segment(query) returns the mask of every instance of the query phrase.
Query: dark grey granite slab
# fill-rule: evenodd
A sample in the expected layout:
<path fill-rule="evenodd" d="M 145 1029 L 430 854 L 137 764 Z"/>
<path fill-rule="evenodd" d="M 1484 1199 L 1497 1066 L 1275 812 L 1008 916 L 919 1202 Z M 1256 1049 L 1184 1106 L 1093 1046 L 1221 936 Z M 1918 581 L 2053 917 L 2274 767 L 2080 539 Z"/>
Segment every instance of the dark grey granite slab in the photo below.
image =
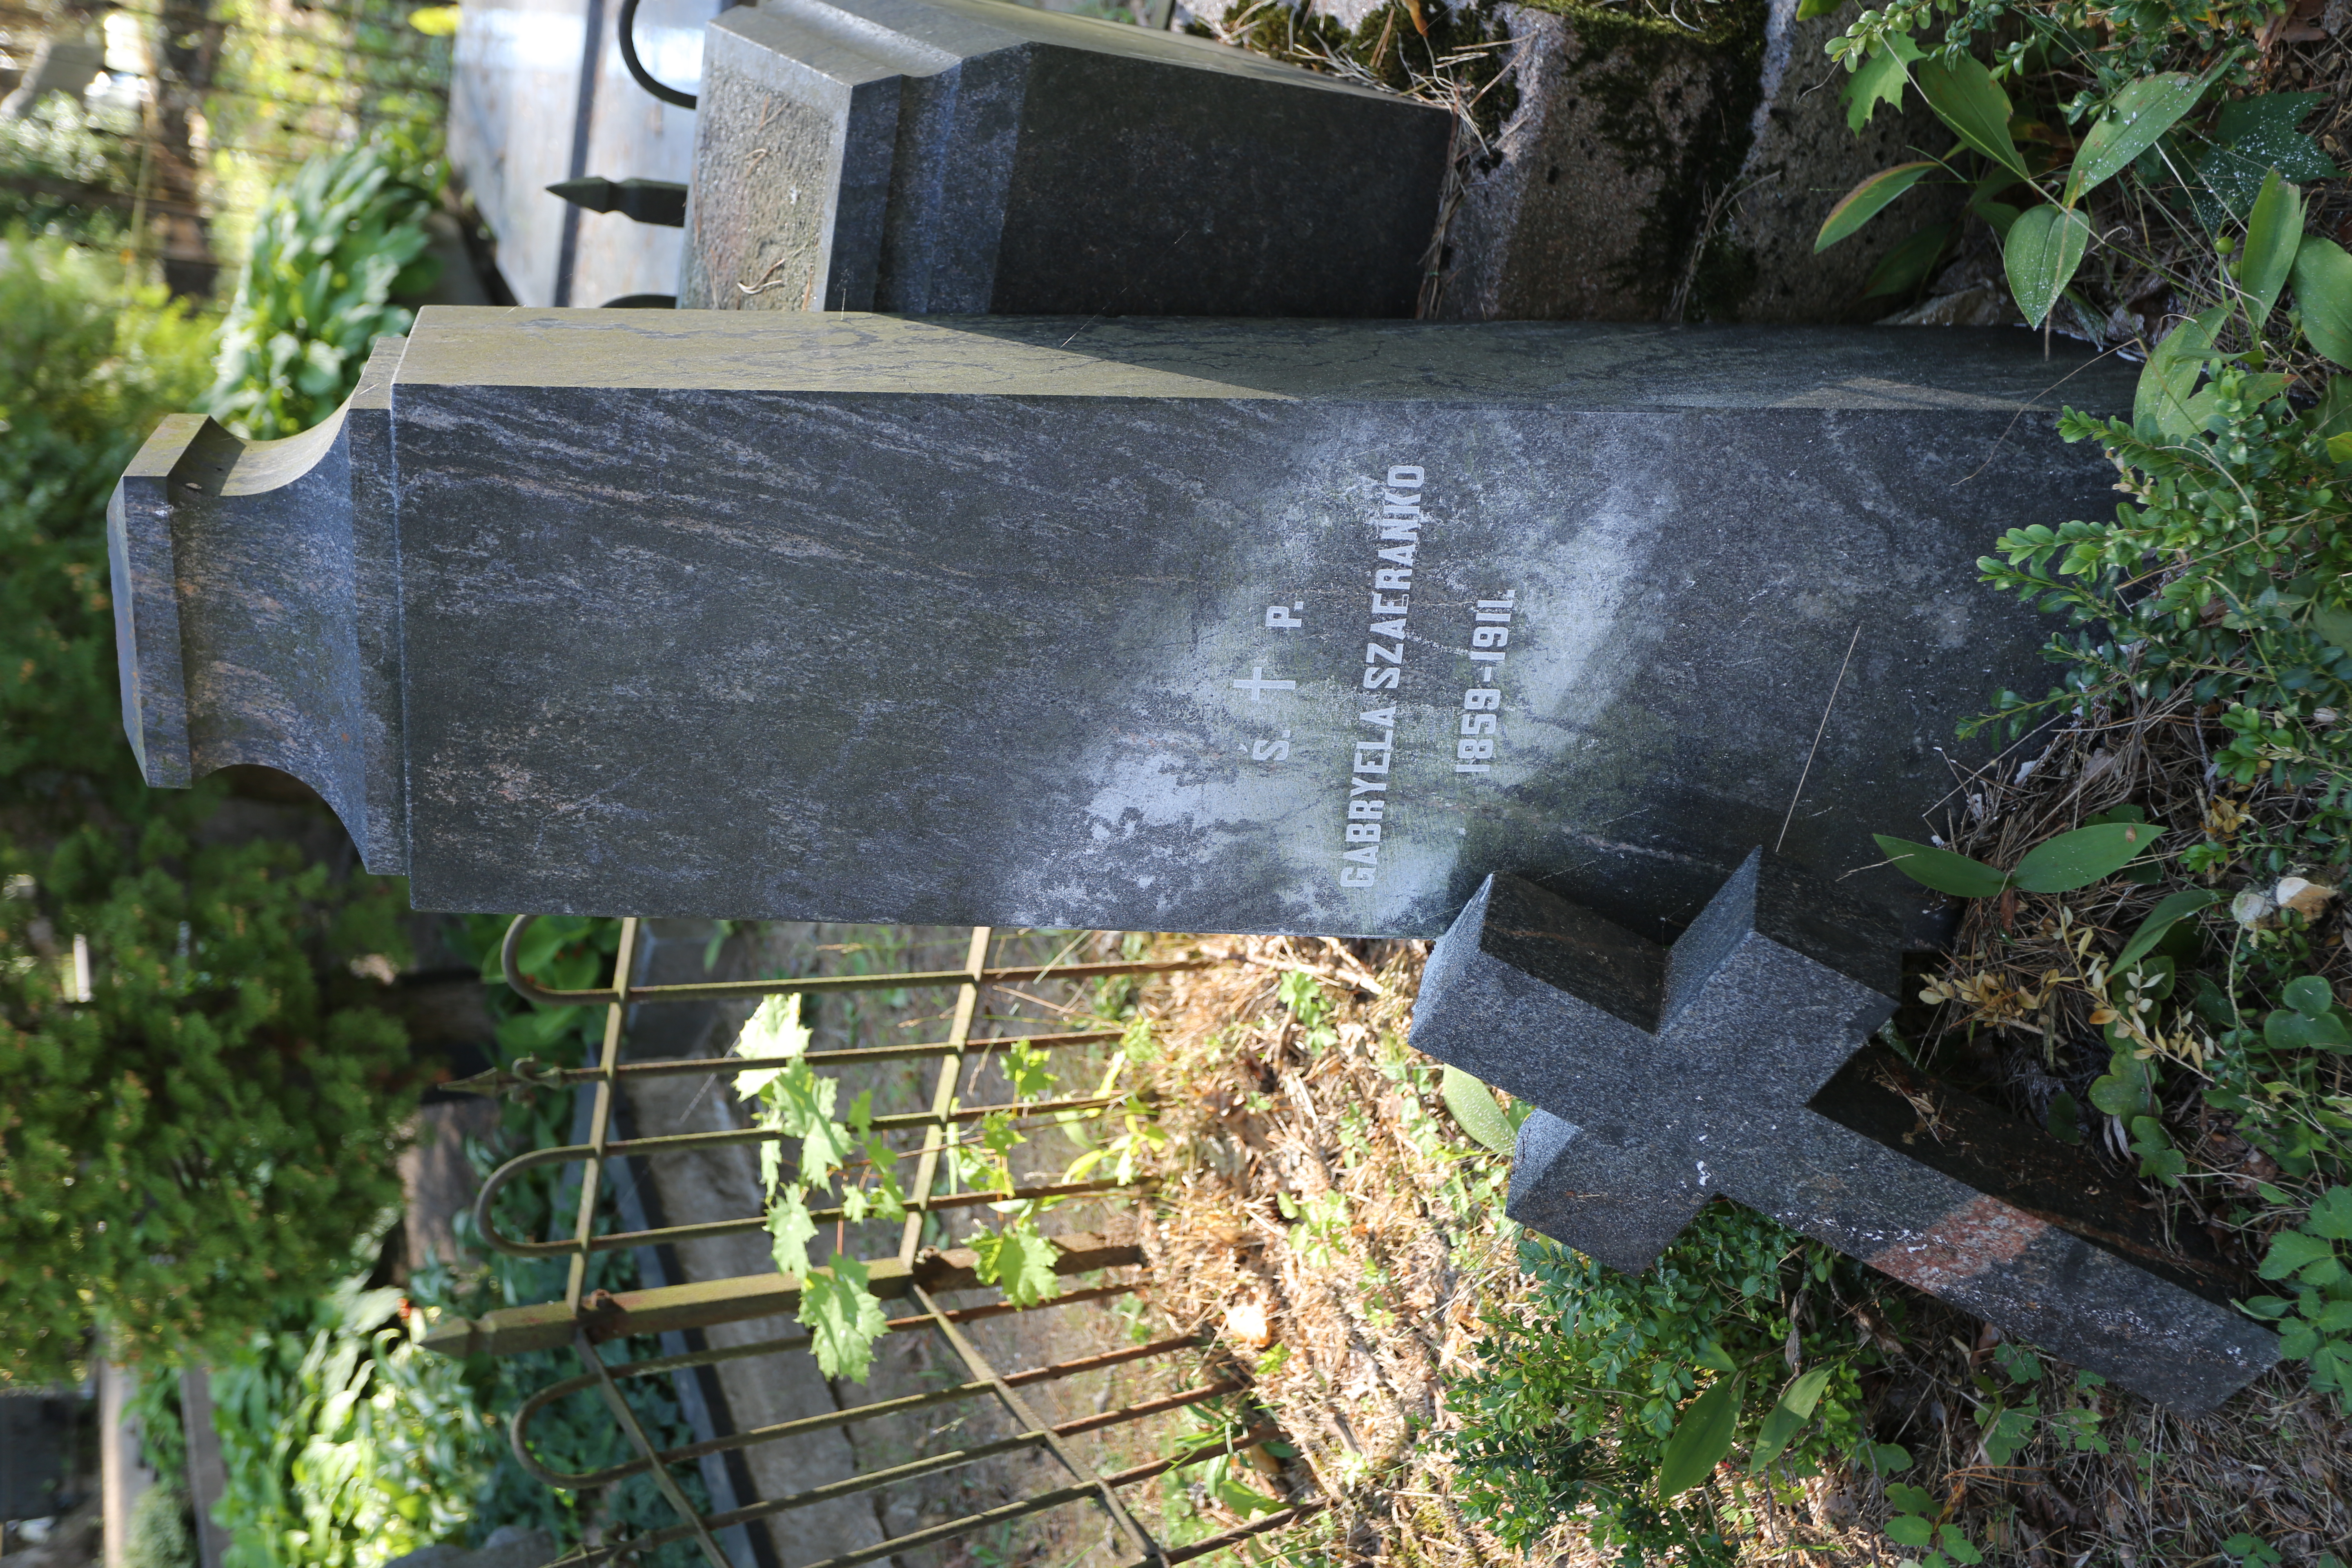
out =
<path fill-rule="evenodd" d="M 249 447 L 167 425 L 124 482 L 121 598 L 136 723 L 155 783 L 193 738 L 194 770 L 262 761 L 319 784 L 381 870 L 407 872 L 419 907 L 1145 929 L 1439 934 L 1489 871 L 1520 872 L 1643 933 L 1687 921 L 1757 841 L 1832 876 L 1879 860 L 1868 833 L 1909 830 L 1948 787 L 1952 727 L 1998 688 L 2034 682 L 2045 624 L 1976 584 L 1973 563 L 2002 528 L 2101 512 L 2112 475 L 2095 452 L 2056 441 L 2052 389 L 2097 410 L 2128 405 L 2129 369 L 2084 368 L 2023 332 L 1377 323 L 1026 321 L 427 309 L 389 380 L 389 465 L 361 407 L 312 446 Z M 1883 868 L 1852 881 L 1920 930 L 1916 890 Z M 397 694 L 369 647 L 398 627 Z"/>
<path fill-rule="evenodd" d="M 679 303 L 727 310 L 1372 317 L 1412 316 L 1434 237 L 1454 127 L 1451 112 L 1185 36 L 983 0 L 773 0 L 723 12 L 708 29 Z"/>
<path fill-rule="evenodd" d="M 2140 1394 L 2186 1411 L 2208 1410 L 2278 1359 L 2277 1337 L 2228 1305 L 2233 1279 L 2207 1251 L 2171 1247 L 2124 1197 L 2098 1198 L 2113 1179 L 2090 1155 L 1925 1079 L 1882 1051 L 1848 1064 L 1894 1007 L 1895 943 L 1867 904 L 1759 854 L 1748 858 L 1672 946 L 1661 945 L 1514 876 L 1490 878 L 1434 949 L 1415 1005 L 1412 1046 L 1541 1108 L 1521 1127 L 1507 1205 L 1511 1216 L 1623 1271 L 1643 1271 L 1707 1199 L 1722 1194 Z"/>

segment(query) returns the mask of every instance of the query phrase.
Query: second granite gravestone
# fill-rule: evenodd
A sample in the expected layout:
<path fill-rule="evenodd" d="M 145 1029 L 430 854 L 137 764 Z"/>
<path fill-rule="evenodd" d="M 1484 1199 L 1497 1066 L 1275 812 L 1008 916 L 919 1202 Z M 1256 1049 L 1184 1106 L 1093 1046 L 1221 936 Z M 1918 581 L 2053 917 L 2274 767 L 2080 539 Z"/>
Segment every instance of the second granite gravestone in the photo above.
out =
<path fill-rule="evenodd" d="M 1952 728 L 1996 689 L 2036 680 L 2044 623 L 1975 583 L 1974 559 L 2000 529 L 2103 508 L 2111 474 L 2095 450 L 2060 444 L 2042 391 L 2070 371 L 2025 334 L 1507 324 L 1126 322 L 427 309 L 332 428 L 250 447 L 193 416 L 159 429 L 117 494 L 112 531 L 128 720 L 151 783 L 257 761 L 309 780 L 340 810 L 373 869 L 406 872 L 418 907 L 1077 927 L 1437 935 L 1489 871 L 1521 871 L 1647 932 L 1691 917 L 1758 841 L 1833 875 L 1879 861 L 1868 832 L 1907 829 L 1948 790 Z M 2078 405 L 2126 405 L 2129 373 L 2092 367 L 2066 384 Z M 1916 893 L 1884 869 L 1860 882 L 1916 912 Z"/>
<path fill-rule="evenodd" d="M 1454 122 L 1450 111 L 1192 37 L 987 0 L 770 0 L 724 12 L 709 26 L 679 294 L 682 306 L 733 310 L 1185 315 L 1403 317 L 1412 315 L 1433 241 Z"/>

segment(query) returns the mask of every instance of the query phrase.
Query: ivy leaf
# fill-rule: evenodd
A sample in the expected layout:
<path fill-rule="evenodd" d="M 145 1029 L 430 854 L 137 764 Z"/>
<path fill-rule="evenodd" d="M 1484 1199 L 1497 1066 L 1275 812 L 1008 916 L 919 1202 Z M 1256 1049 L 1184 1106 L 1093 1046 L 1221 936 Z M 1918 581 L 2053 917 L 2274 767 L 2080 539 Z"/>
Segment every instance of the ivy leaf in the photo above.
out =
<path fill-rule="evenodd" d="M 2305 333 L 2318 353 L 2339 364 L 2352 366 L 2352 257 L 2332 240 L 2315 234 L 2303 237 L 2291 272 Z"/>
<path fill-rule="evenodd" d="M 2012 112 L 2011 100 L 1982 63 L 1965 56 L 1951 63 L 1931 58 L 1919 60 L 1909 74 L 1931 110 L 1970 148 L 2028 180 L 2032 177 L 2009 127 Z"/>
<path fill-rule="evenodd" d="M 2002 874 L 1992 867 L 1950 851 L 1881 835 L 1873 835 L 1877 846 L 1906 876 L 1934 889 L 1964 898 L 1983 898 L 1997 895 L 2006 883 Z"/>
<path fill-rule="evenodd" d="M 1866 178 L 1838 202 L 1826 216 L 1812 247 L 1817 254 L 1855 232 L 1871 218 L 1916 184 L 1927 173 L 1940 166 L 1930 159 L 1894 166 Z"/>
<path fill-rule="evenodd" d="M 2246 300 L 2249 319 L 2258 331 L 2270 315 L 2295 262 L 2304 233 L 2304 202 L 2296 187 L 2284 181 L 2275 167 L 2267 174 L 2251 211 L 2238 263 L 2237 280 Z"/>
<path fill-rule="evenodd" d="M 789 996 L 771 996 L 756 1010 L 739 1034 L 732 1051 L 739 1057 L 798 1057 L 805 1050 L 812 1032 L 801 1024 L 801 996 L 796 994 Z M 735 1076 L 737 1096 L 747 1100 L 757 1097 L 783 1069 L 772 1068 L 745 1069 Z"/>
<path fill-rule="evenodd" d="M 2077 210 L 2046 204 L 2024 211 L 2010 227 L 2002 245 L 2005 274 L 2012 293 L 2031 325 L 2040 326 L 2078 271 L 2091 237 L 2089 220 Z"/>
<path fill-rule="evenodd" d="M 1034 1220 L 1023 1217 L 996 1231 L 978 1234 L 970 1242 L 976 1258 L 975 1274 L 983 1283 L 994 1285 L 1016 1306 L 1030 1306 L 1058 1294 L 1055 1263 L 1057 1253 L 1050 1242 L 1035 1230 Z"/>
<path fill-rule="evenodd" d="M 2161 900 L 2149 913 L 2110 966 L 2110 973 L 2126 973 L 2156 945 L 2177 921 L 2220 900 L 2220 892 L 2199 889 L 2177 892 Z"/>
<path fill-rule="evenodd" d="M 2054 893 L 2085 887 L 2116 872 L 2163 835 L 2163 828 L 2137 823 L 2111 823 L 2081 828 L 2056 836 L 2033 847 L 2019 863 L 2010 879 L 2021 890 L 2037 893 Z"/>
<path fill-rule="evenodd" d="M 2063 198 L 2069 207 L 2147 150 L 2198 101 L 2210 79 L 2176 71 L 2133 80 L 2116 95 L 2107 113 L 2084 135 L 2068 177 Z"/>
<path fill-rule="evenodd" d="M 835 1254 L 825 1268 L 804 1279 L 797 1321 L 813 1331 L 814 1353 L 823 1375 L 863 1383 L 870 1373 L 873 1345 L 887 1330 L 887 1318 L 868 1289 L 869 1271 L 864 1263 L 845 1254 Z"/>
<path fill-rule="evenodd" d="M 1663 1450 L 1658 1473 L 1658 1494 L 1662 1501 L 1670 1500 L 1703 1481 L 1729 1451 L 1735 1436 L 1743 1377 L 1735 1374 L 1719 1378 L 1684 1410 Z"/>
<path fill-rule="evenodd" d="M 1444 1069 L 1441 1097 L 1463 1131 L 1494 1152 L 1507 1155 L 1515 1152 L 1516 1139 L 1508 1120 L 1488 1087 L 1472 1076 L 1450 1065 Z"/>
<path fill-rule="evenodd" d="M 766 1226 L 772 1238 L 772 1256 L 780 1273 L 805 1280 L 812 1270 L 806 1247 L 818 1234 L 802 1189 L 788 1184 L 771 1201 Z"/>
<path fill-rule="evenodd" d="M 1909 79 L 1906 65 L 1920 58 L 1922 52 L 1907 35 L 1895 34 L 1853 71 L 1841 94 L 1847 105 L 1849 129 L 1858 133 L 1871 121 L 1879 104 L 1885 102 L 1900 111 L 1903 88 Z"/>
<path fill-rule="evenodd" d="M 2215 228 L 2227 217 L 2246 215 L 2269 173 L 2274 169 L 2287 181 L 2308 182 L 2336 178 L 2339 171 L 2312 139 L 2295 130 L 2327 97 L 2324 93 L 2264 93 L 2224 103 L 2217 113 L 2210 144 L 2196 158 L 2195 170 L 2202 188 L 2190 191 L 2201 221 Z"/>

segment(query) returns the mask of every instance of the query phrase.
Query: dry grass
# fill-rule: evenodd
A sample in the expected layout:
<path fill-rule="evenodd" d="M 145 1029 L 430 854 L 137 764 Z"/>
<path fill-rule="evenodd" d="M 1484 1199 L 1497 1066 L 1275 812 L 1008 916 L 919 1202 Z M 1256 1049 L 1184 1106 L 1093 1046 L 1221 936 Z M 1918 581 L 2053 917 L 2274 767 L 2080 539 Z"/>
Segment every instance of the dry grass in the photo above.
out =
<path fill-rule="evenodd" d="M 1523 1559 L 1467 1519 L 1442 1444 L 1446 1379 L 1468 1370 L 1481 1317 L 1525 1310 L 1530 1285 L 1516 1266 L 1514 1228 L 1499 1217 L 1506 1164 L 1468 1145 L 1441 1105 L 1434 1066 L 1403 1046 L 1426 944 L 1227 937 L 1191 944 L 1238 961 L 1155 987 L 1150 998 L 1163 1048 L 1152 1069 L 1171 1137 L 1149 1238 L 1157 1307 L 1176 1325 L 1204 1328 L 1257 1376 L 1257 1396 L 1284 1424 L 1300 1451 L 1271 1489 L 1332 1503 L 1329 1514 L 1249 1554 L 1348 1563 L 1598 1563 L 1571 1522 Z M 2289 1565 L 2314 1564 L 2352 1538 L 2352 1426 L 2292 1369 L 2273 1373 L 2210 1417 L 2185 1420 L 2111 1389 L 2077 1392 L 2071 1369 L 2053 1367 L 2039 1389 L 2010 1388 L 1994 1358 L 1997 1334 L 1889 1281 L 1911 1306 L 1904 1341 L 1863 1311 L 1853 1331 L 1877 1341 L 1884 1363 L 1864 1380 L 1874 1436 L 1907 1447 L 1919 1463 L 1899 1479 L 1929 1490 L 1992 1562 L 2044 1568 L 2217 1563 L 2221 1542 L 2242 1531 L 2262 1536 Z M 1879 1530 L 1891 1510 L 1880 1479 L 1852 1472 L 1816 1479 L 1779 1504 L 1749 1493 L 1742 1561 L 1893 1567 L 1909 1555 Z M 1979 1418 L 1989 1385 L 2038 1396 L 2044 1411 L 2088 1405 L 2110 1452 L 2077 1452 L 2050 1433 L 2002 1469 L 1987 1464 Z M 2042 792 L 2094 811 L 2103 770 L 2074 790 L 2065 757 L 2096 755 L 2096 735 L 2063 742 Z M 1276 994 L 1283 973 L 1313 973 L 1333 1005 L 1319 1039 Z M 1207 1530 L 1235 1521 L 1212 1500 L 1195 1495 Z M 2039 796 L 1986 817 L 2059 807 Z"/>

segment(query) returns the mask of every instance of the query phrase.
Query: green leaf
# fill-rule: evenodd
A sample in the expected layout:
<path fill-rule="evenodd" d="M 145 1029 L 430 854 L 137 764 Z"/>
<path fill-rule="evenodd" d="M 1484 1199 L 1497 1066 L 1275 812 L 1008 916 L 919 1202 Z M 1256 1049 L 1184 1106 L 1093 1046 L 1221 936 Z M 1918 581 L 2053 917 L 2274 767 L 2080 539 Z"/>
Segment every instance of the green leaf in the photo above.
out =
<path fill-rule="evenodd" d="M 2347 1031 L 2343 1022 L 2332 1013 L 2313 1016 L 2293 1010 L 2283 1009 L 2271 1012 L 2264 1020 L 2263 1042 L 2273 1050 L 2293 1051 L 2314 1049 L 2338 1050 L 2352 1045 L 2352 1031 Z"/>
<path fill-rule="evenodd" d="M 2261 94 L 2227 102 L 2217 111 L 2210 145 L 2196 157 L 2196 174 L 2203 188 L 2190 190 L 2201 220 L 2213 228 L 2225 217 L 2246 215 L 2267 174 L 2275 168 L 2285 180 L 2305 183 L 2336 177 L 2338 170 L 2315 142 L 2295 129 L 2327 96 L 2320 93 Z"/>
<path fill-rule="evenodd" d="M 2031 174 L 2011 132 L 2011 106 L 2008 97 L 1983 64 L 1966 56 L 1950 64 L 1936 59 L 1920 59 L 1909 74 L 1932 110 L 1973 150 L 2030 180 Z"/>
<path fill-rule="evenodd" d="M 2273 169 L 2267 174 L 2251 211 L 2238 262 L 2237 281 L 2245 299 L 2250 320 L 2258 331 L 2272 311 L 2295 262 L 2304 234 L 2304 205 L 2300 193 Z"/>
<path fill-rule="evenodd" d="M 1792 1381 L 1766 1417 L 1754 1444 L 1750 1462 L 1750 1471 L 1760 1471 L 1780 1455 L 1810 1419 L 1832 1374 L 1833 1368 L 1824 1365 L 1810 1369 Z"/>
<path fill-rule="evenodd" d="M 2230 315 L 2229 306 L 2215 306 L 2182 322 L 2156 345 L 2138 380 L 2133 416 L 2134 425 L 2143 432 L 2171 439 L 2179 439 L 2202 426 L 2189 410 L 2190 396 L 2213 349 L 2214 341 Z"/>
<path fill-rule="evenodd" d="M 1903 239 L 1883 256 L 1865 280 L 1864 294 L 1867 299 L 1912 293 L 1926 279 L 1951 239 L 1955 226 L 1947 223 L 1925 226 Z"/>
<path fill-rule="evenodd" d="M 1699 1365 L 1727 1373 L 1738 1371 L 1738 1364 L 1725 1350 L 1714 1339 L 1702 1337 L 1696 1341 L 1693 1353 Z"/>
<path fill-rule="evenodd" d="M 873 1344 L 888 1331 L 887 1316 L 868 1288 L 869 1271 L 864 1263 L 845 1254 L 835 1254 L 826 1267 L 803 1281 L 797 1321 L 813 1331 L 813 1349 L 822 1374 L 863 1383 L 870 1373 Z"/>
<path fill-rule="evenodd" d="M 1015 1306 L 1031 1306 L 1058 1294 L 1058 1277 L 1055 1269 L 1055 1249 L 1035 1228 L 1034 1221 L 1024 1216 L 995 1232 L 982 1232 L 973 1237 L 970 1244 L 976 1256 L 975 1274 L 984 1283 L 995 1285 Z"/>
<path fill-rule="evenodd" d="M 1941 1551 L 1948 1555 L 1951 1561 L 1964 1568 L 1973 1568 L 1983 1562 L 1982 1552 L 1956 1525 L 1946 1524 L 1938 1532 L 1938 1543 Z"/>
<path fill-rule="evenodd" d="M 1950 851 L 1881 835 L 1873 835 L 1875 844 L 1904 875 L 1929 888 L 1958 897 L 1983 898 L 1997 895 L 2006 883 L 2002 874 L 1990 866 Z"/>
<path fill-rule="evenodd" d="M 1934 1528 L 1927 1520 L 1915 1515 L 1895 1515 L 1887 1521 L 1885 1528 L 1886 1535 L 1899 1545 L 1925 1549 L 1932 1543 Z"/>
<path fill-rule="evenodd" d="M 1442 1081 L 1442 1097 L 1450 1112 L 1465 1133 L 1494 1152 L 1507 1155 L 1513 1152 L 1517 1142 L 1512 1126 L 1490 1089 L 1475 1078 L 1450 1065 L 1445 1068 Z"/>
<path fill-rule="evenodd" d="M 1891 1506 L 1904 1511 L 1919 1514 L 1927 1514 L 1937 1511 L 1933 1494 L 1925 1489 L 1906 1483 L 1891 1483 L 1885 1489 Z"/>
<path fill-rule="evenodd" d="M 2312 626 L 2330 644 L 2341 650 L 2352 651 L 2352 611 L 2328 605 L 2315 605 L 2311 612 Z M 2335 457 L 2335 448 L 2343 437 L 2334 437 L 2329 439 L 2330 455 Z"/>
<path fill-rule="evenodd" d="M 2193 889 L 2171 894 L 2158 903 L 2148 914 L 2110 966 L 2110 973 L 2125 973 L 2155 947 L 2168 930 L 2180 920 L 2221 900 L 2221 893 L 2210 889 Z"/>
<path fill-rule="evenodd" d="M 2352 1187 L 2336 1186 L 2330 1188 L 2319 1200 L 2314 1203 L 2305 1222 L 2305 1227 L 2321 1237 L 2340 1240 L 2352 1241 Z"/>
<path fill-rule="evenodd" d="M 1801 0 L 1797 14 L 1797 20 L 1806 20 L 1833 14 L 1843 4 L 1845 0 Z"/>
<path fill-rule="evenodd" d="M 801 995 L 769 996 L 744 1025 L 732 1050 L 740 1058 L 798 1057 L 805 1051 L 812 1032 L 801 1024 Z M 755 1099 L 784 1068 L 750 1068 L 737 1074 L 734 1082 L 739 1098 Z"/>
<path fill-rule="evenodd" d="M 1911 1467 L 1915 1461 L 1908 1450 L 1899 1445 L 1865 1443 L 1864 1447 L 1868 1451 L 1868 1462 L 1878 1471 L 1885 1474 L 1898 1474 Z"/>
<path fill-rule="evenodd" d="M 2352 376 L 2336 375 L 2328 378 L 2327 385 L 2315 405 L 2305 417 L 2315 434 L 2331 437 L 2352 433 Z"/>
<path fill-rule="evenodd" d="M 2326 1016 L 2335 1007 L 2335 996 L 2328 982 L 2321 975 L 2304 975 L 2288 982 L 2281 990 L 2281 1000 L 2297 1013 L 2311 1017 Z"/>
<path fill-rule="evenodd" d="M 2004 270 L 2012 293 L 2031 325 L 2039 326 L 2071 283 L 2083 260 L 2091 236 L 2088 219 L 2077 210 L 2047 204 L 2026 210 L 2011 226 L 2002 242 Z"/>
<path fill-rule="evenodd" d="M 2307 235 L 2302 239 L 2291 274 L 2305 334 L 2316 351 L 2339 364 L 2352 366 L 2352 257 L 2335 242 L 2318 235 Z"/>
<path fill-rule="evenodd" d="M 1849 130 L 1858 133 L 1872 118 L 1882 101 L 1901 110 L 1902 89 L 1909 79 L 1906 66 L 1921 58 L 1921 51 L 1907 35 L 1894 34 L 1853 72 L 1841 95 L 1847 104 Z"/>
<path fill-rule="evenodd" d="M 2038 1412 L 2034 1405 L 2029 1404 L 2002 1411 L 1984 1434 L 1984 1447 L 1988 1462 L 1996 1467 L 2006 1467 L 2013 1463 L 2018 1454 L 2030 1444 L 2034 1431 Z"/>
<path fill-rule="evenodd" d="M 1670 1500 L 1703 1481 L 1730 1450 L 1736 1431 L 1742 1378 L 1735 1374 L 1719 1378 L 1683 1411 L 1664 1447 L 1659 1466 L 1658 1483 L 1660 1501 Z"/>
<path fill-rule="evenodd" d="M 2022 890 L 2037 893 L 2055 893 L 2087 886 L 2115 873 L 2162 836 L 2164 829 L 2145 824 L 2116 823 L 2081 828 L 2052 837 L 2029 851 L 2011 874 L 2011 880 Z"/>
<path fill-rule="evenodd" d="M 2063 1089 L 2052 1094 L 2048 1108 L 2047 1128 L 2051 1134 L 2063 1144 L 2079 1144 L 2082 1139 L 2080 1107 L 2073 1096 Z"/>
<path fill-rule="evenodd" d="M 1865 179 L 1834 205 L 1823 221 L 1813 246 L 1816 254 L 1853 234 L 1872 217 L 1908 190 L 1938 164 L 1931 160 L 1922 160 L 1888 168 Z"/>
<path fill-rule="evenodd" d="M 2327 1240 L 2298 1230 L 2281 1230 L 2274 1236 L 2259 1268 L 2260 1276 L 2266 1279 L 2281 1279 L 2298 1275 L 2315 1266 L 2334 1263 L 2333 1247 Z"/>
<path fill-rule="evenodd" d="M 812 1220 L 803 1191 L 787 1184 L 770 1204 L 766 1226 L 772 1237 L 772 1256 L 780 1273 L 804 1280 L 811 1271 L 806 1245 L 818 1235 L 818 1228 Z"/>
<path fill-rule="evenodd" d="M 2107 112 L 2084 136 L 2067 179 L 2063 200 L 2068 206 L 2075 205 L 2082 196 L 2120 171 L 2149 148 L 2199 100 L 2210 79 L 2178 72 L 2147 77 L 2132 81 L 2117 93 Z"/>

